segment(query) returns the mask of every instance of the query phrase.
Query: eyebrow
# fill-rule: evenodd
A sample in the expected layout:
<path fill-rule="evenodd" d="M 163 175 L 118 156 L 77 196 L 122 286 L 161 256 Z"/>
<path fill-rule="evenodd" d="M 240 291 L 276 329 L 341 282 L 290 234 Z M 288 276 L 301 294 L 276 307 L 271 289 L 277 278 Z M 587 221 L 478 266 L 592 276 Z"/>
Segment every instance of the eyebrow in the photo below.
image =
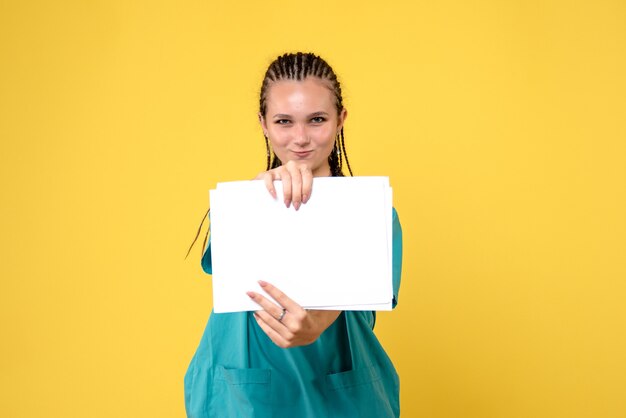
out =
<path fill-rule="evenodd" d="M 320 116 L 328 116 L 328 113 L 323 111 L 319 111 L 308 115 L 307 118 L 312 118 Z M 275 114 L 272 119 L 288 119 L 292 117 L 291 115 L 285 114 Z"/>

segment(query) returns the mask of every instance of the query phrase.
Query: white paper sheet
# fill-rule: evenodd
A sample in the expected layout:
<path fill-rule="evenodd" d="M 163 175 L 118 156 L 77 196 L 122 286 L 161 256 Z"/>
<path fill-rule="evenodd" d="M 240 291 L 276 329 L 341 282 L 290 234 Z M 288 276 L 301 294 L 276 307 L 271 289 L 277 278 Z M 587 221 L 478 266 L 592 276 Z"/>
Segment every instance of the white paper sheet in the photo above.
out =
<path fill-rule="evenodd" d="M 392 193 L 387 177 L 350 177 L 346 178 L 315 178 L 310 200 L 297 211 L 292 207 L 286 208 L 283 202 L 281 182 L 275 182 L 278 199 L 273 199 L 267 190 L 263 181 L 243 181 L 218 184 L 216 189 L 210 191 L 211 217 L 211 245 L 213 268 L 214 312 L 228 312 L 254 310 L 259 308 L 245 293 L 250 290 L 263 293 L 257 280 L 269 281 L 303 307 L 315 309 L 368 310 L 390 310 L 392 297 Z"/>

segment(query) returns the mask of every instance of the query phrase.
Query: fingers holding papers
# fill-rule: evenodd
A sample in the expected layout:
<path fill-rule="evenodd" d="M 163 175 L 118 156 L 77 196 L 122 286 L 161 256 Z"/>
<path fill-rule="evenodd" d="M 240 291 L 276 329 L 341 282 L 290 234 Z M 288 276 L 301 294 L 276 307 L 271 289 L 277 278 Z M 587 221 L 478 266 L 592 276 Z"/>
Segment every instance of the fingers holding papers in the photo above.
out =
<path fill-rule="evenodd" d="M 273 169 L 259 174 L 256 179 L 263 179 L 267 188 L 272 197 L 277 198 L 277 194 L 273 182 L 276 180 L 282 180 L 284 204 L 288 207 L 293 203 L 294 208 L 298 210 L 302 204 L 306 203 L 310 198 L 312 189 L 313 177 L 312 173 L 306 164 L 297 163 L 293 161 L 290 161 L 285 164 Z"/>
<path fill-rule="evenodd" d="M 254 315 L 257 322 L 261 328 L 276 345 L 285 348 L 307 345 L 315 341 L 324 330 L 330 326 L 339 315 L 341 311 L 310 311 L 303 308 L 274 286 L 264 281 L 259 281 L 260 286 L 279 304 L 277 304 L 257 292 L 247 292 L 248 296 L 260 306 L 263 310 L 256 311 Z"/>

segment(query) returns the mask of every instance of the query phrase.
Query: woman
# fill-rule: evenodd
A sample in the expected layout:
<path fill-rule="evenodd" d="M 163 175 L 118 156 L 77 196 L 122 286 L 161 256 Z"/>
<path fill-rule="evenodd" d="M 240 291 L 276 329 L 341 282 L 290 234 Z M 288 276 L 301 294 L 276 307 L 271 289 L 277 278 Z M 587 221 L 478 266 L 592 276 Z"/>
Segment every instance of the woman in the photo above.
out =
<path fill-rule="evenodd" d="M 207 417 L 261 417 L 310 418 L 327 417 L 363 417 L 382 418 L 399 416 L 399 383 L 395 369 L 373 332 L 375 311 L 330 311 L 306 310 L 269 283 L 259 282 L 261 286 L 278 304 L 253 291 L 247 295 L 259 305 L 259 311 L 211 315 L 202 339 L 185 376 L 185 399 L 187 415 L 194 418 Z M 310 53 L 280 55 L 268 68 L 261 87 L 259 120 L 264 134 L 267 151 L 267 170 L 256 177 L 265 181 L 268 191 L 276 198 L 273 181 L 278 180 L 283 183 L 285 205 L 297 210 L 311 198 L 313 177 L 324 176 L 342 176 L 343 160 L 352 174 L 345 149 L 343 127 L 348 112 L 343 105 L 340 85 L 333 70 L 322 58 Z M 400 283 L 402 244 L 399 220 L 394 209 L 393 218 L 393 282 L 395 307 Z M 212 274 L 210 247 L 206 249 L 201 264 L 206 273 Z"/>

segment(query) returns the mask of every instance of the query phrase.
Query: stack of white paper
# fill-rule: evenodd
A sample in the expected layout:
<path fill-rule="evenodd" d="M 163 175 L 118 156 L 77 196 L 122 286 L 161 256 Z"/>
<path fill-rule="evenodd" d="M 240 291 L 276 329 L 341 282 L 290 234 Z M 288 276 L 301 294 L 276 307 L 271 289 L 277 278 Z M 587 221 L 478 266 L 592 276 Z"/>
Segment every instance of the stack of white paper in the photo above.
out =
<path fill-rule="evenodd" d="M 392 298 L 392 191 L 387 177 L 335 177 L 331 178 L 314 178 L 311 199 L 297 211 L 292 207 L 287 208 L 283 202 L 281 181 L 274 182 L 279 199 L 272 198 L 262 180 L 219 183 L 216 189 L 210 191 L 211 219 L 211 244 L 213 273 L 214 311 L 218 313 L 256 310 L 260 307 L 248 298 L 246 292 L 252 290 L 266 295 L 257 282 L 262 279 L 271 283 L 300 305 L 308 309 L 369 310 L 390 310 Z"/>

